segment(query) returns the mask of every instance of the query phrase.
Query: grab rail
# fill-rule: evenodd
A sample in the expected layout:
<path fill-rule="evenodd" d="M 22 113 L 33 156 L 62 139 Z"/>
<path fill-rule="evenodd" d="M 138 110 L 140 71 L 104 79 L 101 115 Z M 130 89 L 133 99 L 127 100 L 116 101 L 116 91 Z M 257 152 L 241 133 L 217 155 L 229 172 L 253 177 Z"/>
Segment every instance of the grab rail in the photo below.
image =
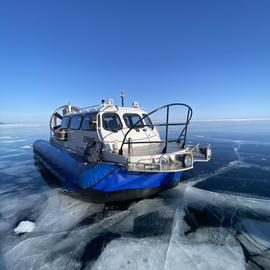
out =
<path fill-rule="evenodd" d="M 186 137 L 188 124 L 189 124 L 192 117 L 193 112 L 191 107 L 186 104 L 182 103 L 172 103 L 160 107 L 147 114 L 146 114 L 134 124 L 132 125 L 125 135 L 122 142 L 119 152 L 120 155 L 123 155 L 123 148 L 124 144 L 128 144 L 129 146 L 133 144 L 136 144 L 141 143 L 139 144 L 148 143 L 161 143 L 165 142 L 165 145 L 162 151 L 162 153 L 166 153 L 167 149 L 168 142 L 174 142 L 181 143 L 182 140 L 183 142 L 181 146 L 183 148 L 184 148 L 186 141 Z M 152 123 L 151 127 L 160 126 L 166 126 L 165 141 L 149 141 L 135 142 L 131 142 L 129 139 L 126 143 L 126 139 L 128 135 L 134 128 L 138 127 L 137 125 L 144 119 L 162 109 L 166 109 L 166 123 L 154 124 Z M 169 119 L 170 107 L 174 107 L 172 106 L 183 106 L 187 108 L 187 112 L 186 121 L 183 123 L 169 123 Z M 177 140 L 168 140 L 168 132 L 169 126 L 183 126 L 184 124 L 184 127 L 181 132 Z M 140 127 L 150 126 L 148 125 L 141 125 L 140 123 Z"/>

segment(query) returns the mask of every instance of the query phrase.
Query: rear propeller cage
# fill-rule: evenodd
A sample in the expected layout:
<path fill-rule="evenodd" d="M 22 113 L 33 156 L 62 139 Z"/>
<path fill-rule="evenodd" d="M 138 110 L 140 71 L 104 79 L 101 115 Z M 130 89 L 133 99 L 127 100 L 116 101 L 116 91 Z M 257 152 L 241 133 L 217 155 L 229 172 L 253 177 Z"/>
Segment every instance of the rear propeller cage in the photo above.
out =
<path fill-rule="evenodd" d="M 81 109 L 79 107 L 72 105 L 64 105 L 62 106 L 57 108 L 51 116 L 50 121 L 50 133 L 51 137 L 56 134 L 56 132 L 61 126 L 61 124 L 57 124 L 57 119 L 62 120 L 65 114 L 65 110 L 66 112 L 70 110 L 70 112 L 79 112 Z"/>
<path fill-rule="evenodd" d="M 130 150 L 134 144 L 160 144 L 165 143 L 161 153 L 167 153 L 168 143 L 175 143 L 179 144 L 180 149 L 185 149 L 186 143 L 187 129 L 192 117 L 193 112 L 191 107 L 186 104 L 182 103 L 172 103 L 160 107 L 154 110 L 147 114 L 143 115 L 143 117 L 129 128 L 130 129 L 126 132 L 119 150 L 119 154 L 123 156 L 123 149 L 124 145 L 128 144 L 128 153 L 130 153 Z M 149 127 L 149 125 L 141 124 L 144 119 L 162 110 L 166 110 L 166 123 L 153 123 L 152 121 L 151 127 L 165 127 L 165 139 L 158 141 L 132 141 L 129 139 L 127 139 L 130 132 L 138 127 L 139 124 L 140 127 Z M 169 120 L 171 107 L 175 107 L 178 106 L 184 107 L 187 109 L 186 118 L 185 122 L 170 122 Z M 180 129 L 180 134 L 177 139 L 169 139 L 169 126 L 181 126 L 184 128 Z"/>

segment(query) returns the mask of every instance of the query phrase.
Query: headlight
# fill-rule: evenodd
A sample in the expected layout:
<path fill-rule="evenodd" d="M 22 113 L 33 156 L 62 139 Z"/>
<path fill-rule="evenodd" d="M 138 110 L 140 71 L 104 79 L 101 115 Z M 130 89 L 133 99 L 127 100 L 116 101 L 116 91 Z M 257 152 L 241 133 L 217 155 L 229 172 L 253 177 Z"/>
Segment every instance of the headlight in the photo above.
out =
<path fill-rule="evenodd" d="M 184 160 L 184 166 L 187 167 L 192 167 L 192 159 L 191 155 L 185 155 Z"/>
<path fill-rule="evenodd" d="M 165 165 L 169 163 L 168 159 L 165 157 L 161 157 L 160 160 L 160 164 Z"/>

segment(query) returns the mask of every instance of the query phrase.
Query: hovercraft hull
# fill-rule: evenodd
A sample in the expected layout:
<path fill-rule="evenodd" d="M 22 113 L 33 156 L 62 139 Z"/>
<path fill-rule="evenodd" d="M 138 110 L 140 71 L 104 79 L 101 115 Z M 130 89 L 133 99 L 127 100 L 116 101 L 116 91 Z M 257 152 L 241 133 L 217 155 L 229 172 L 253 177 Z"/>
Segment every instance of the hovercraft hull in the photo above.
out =
<path fill-rule="evenodd" d="M 162 172 L 158 173 L 144 172 L 138 172 L 128 171 L 124 165 L 113 163 L 104 162 L 92 163 L 86 163 L 82 157 L 66 149 L 58 147 L 48 142 L 41 140 L 37 140 L 33 146 L 35 155 L 38 161 L 62 182 L 66 184 L 74 190 L 78 190 L 88 194 L 95 200 L 114 201 L 133 200 L 148 197 L 158 193 L 163 190 L 176 186 L 180 180 L 181 172 Z"/>

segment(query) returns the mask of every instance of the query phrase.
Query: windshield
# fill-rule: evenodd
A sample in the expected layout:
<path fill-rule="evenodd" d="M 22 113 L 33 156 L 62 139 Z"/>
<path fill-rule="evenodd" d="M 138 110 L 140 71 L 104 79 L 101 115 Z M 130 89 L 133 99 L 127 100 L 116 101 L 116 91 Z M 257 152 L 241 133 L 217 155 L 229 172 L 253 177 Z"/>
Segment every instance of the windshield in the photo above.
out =
<path fill-rule="evenodd" d="M 135 124 L 138 122 L 139 123 L 135 126 L 137 127 L 143 127 L 144 125 L 141 119 L 141 116 L 137 114 L 124 114 L 123 116 L 125 123 L 128 128 L 130 128 Z"/>

